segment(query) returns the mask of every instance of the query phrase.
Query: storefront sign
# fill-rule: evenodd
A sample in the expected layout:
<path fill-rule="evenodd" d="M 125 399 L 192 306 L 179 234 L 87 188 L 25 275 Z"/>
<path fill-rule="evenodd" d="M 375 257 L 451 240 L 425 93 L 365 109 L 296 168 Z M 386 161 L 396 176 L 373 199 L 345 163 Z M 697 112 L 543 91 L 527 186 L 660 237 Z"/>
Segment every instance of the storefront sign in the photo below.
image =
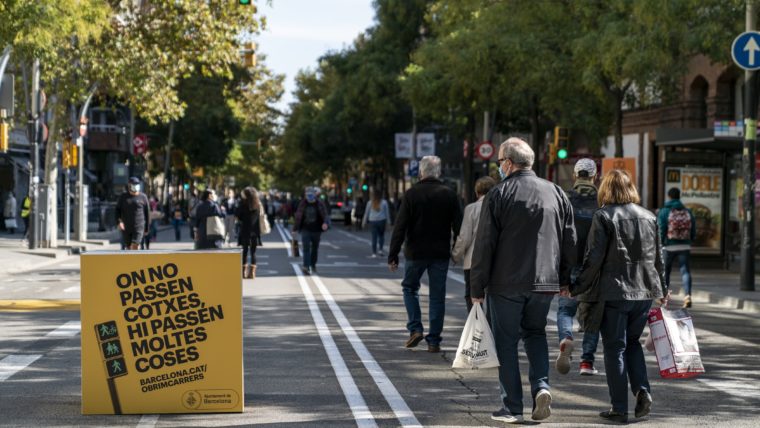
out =
<path fill-rule="evenodd" d="M 636 176 L 636 158 L 602 158 L 602 175 L 609 171 L 614 169 L 623 170 L 627 171 L 631 176 L 633 183 L 637 185 Z"/>
<path fill-rule="evenodd" d="M 665 194 L 672 188 L 678 188 L 681 192 L 681 202 L 692 211 L 696 222 L 696 239 L 691 245 L 696 248 L 702 248 L 719 251 L 721 243 L 721 238 L 723 187 L 723 170 L 719 168 L 680 167 L 665 167 Z"/>
<path fill-rule="evenodd" d="M 82 285 L 81 308 L 82 336 L 82 413 L 87 414 L 121 414 L 242 412 L 244 404 L 242 346 L 242 293 L 239 253 L 218 251 L 214 252 L 109 252 L 84 254 L 81 258 Z"/>

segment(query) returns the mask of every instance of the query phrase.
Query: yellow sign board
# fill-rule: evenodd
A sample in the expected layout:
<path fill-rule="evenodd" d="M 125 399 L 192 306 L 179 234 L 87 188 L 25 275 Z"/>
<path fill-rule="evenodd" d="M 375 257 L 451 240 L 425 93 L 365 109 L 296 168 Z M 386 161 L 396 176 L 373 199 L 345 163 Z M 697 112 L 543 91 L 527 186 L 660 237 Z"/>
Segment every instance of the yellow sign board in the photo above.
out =
<path fill-rule="evenodd" d="M 81 314 L 82 414 L 117 414 L 242 412 L 244 404 L 242 340 L 242 288 L 239 253 L 231 251 L 187 252 L 108 252 L 83 254 L 81 258 Z"/>

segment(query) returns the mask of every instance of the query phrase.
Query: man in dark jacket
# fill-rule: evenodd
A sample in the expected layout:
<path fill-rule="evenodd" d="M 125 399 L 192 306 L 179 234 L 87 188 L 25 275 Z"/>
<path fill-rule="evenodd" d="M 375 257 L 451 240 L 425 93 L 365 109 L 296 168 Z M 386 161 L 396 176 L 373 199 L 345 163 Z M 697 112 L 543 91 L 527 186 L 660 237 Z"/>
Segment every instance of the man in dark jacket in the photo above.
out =
<path fill-rule="evenodd" d="M 118 220 L 118 226 L 122 233 L 122 244 L 125 249 L 133 250 L 137 250 L 144 237 L 145 233 L 148 229 L 150 218 L 150 205 L 147 196 L 141 192 L 141 187 L 139 178 L 135 177 L 131 177 L 128 182 L 127 191 L 121 194 L 115 208 L 115 213 Z"/>
<path fill-rule="evenodd" d="M 305 199 L 301 201 L 296 211 L 293 232 L 301 234 L 303 249 L 303 261 L 302 270 L 305 274 L 316 273 L 316 265 L 318 258 L 318 249 L 322 232 L 326 231 L 329 228 L 330 220 L 326 207 L 318 197 L 318 189 L 312 188 L 307 188 L 305 192 Z"/>
<path fill-rule="evenodd" d="M 669 201 L 665 205 L 658 213 L 657 219 L 660 241 L 663 246 L 665 277 L 666 286 L 670 288 L 670 275 L 674 260 L 678 260 L 685 296 L 683 304 L 684 309 L 692 306 L 691 297 L 692 282 L 689 265 L 691 244 L 696 238 L 696 223 L 692 211 L 684 206 L 680 199 L 681 193 L 678 188 L 671 188 L 668 192 Z"/>
<path fill-rule="evenodd" d="M 420 162 L 420 181 L 407 191 L 403 198 L 392 235 L 388 259 L 389 268 L 393 273 L 397 270 L 399 262 L 399 253 L 404 242 L 405 272 L 402 283 L 405 305 L 408 317 L 407 328 L 410 334 L 405 346 L 409 348 L 417 346 L 423 338 L 428 342 L 428 352 L 439 352 L 445 312 L 446 279 L 452 243 L 452 230 L 454 240 L 458 234 L 462 219 L 461 209 L 455 192 L 445 185 L 439 179 L 441 172 L 441 159 L 435 156 L 425 156 Z M 426 270 L 428 272 L 429 284 L 430 327 L 427 336 L 423 336 L 423 329 L 419 299 L 420 279 Z"/>
<path fill-rule="evenodd" d="M 517 350 L 518 341 L 522 339 L 530 366 L 531 393 L 534 401 L 532 420 L 543 420 L 551 415 L 551 396 L 548 382 L 549 360 L 546 332 L 547 317 L 553 295 L 560 291 L 560 286 L 569 286 L 571 270 L 575 264 L 576 240 L 572 208 L 563 190 L 556 185 L 540 178 L 532 171 L 534 152 L 526 142 L 517 138 L 509 138 L 499 149 L 500 173 L 504 180 L 490 191 L 484 201 L 479 222 L 471 270 L 471 295 L 474 304 L 483 303 L 486 289 L 488 293 L 488 308 L 500 365 L 499 380 L 502 393 L 502 408 L 492 414 L 492 419 L 509 423 L 523 422 L 523 400 Z"/>

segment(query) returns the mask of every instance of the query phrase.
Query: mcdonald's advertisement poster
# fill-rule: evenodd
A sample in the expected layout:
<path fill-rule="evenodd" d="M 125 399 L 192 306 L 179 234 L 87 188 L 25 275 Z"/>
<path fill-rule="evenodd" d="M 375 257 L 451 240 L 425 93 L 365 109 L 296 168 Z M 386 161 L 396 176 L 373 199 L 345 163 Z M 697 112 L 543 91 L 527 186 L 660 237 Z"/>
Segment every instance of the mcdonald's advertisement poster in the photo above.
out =
<path fill-rule="evenodd" d="M 81 314 L 82 414 L 204 413 L 242 412 L 244 404 L 242 339 L 242 287 L 239 253 L 234 251 L 182 252 L 156 251 L 128 252 L 94 252 L 81 255 Z"/>
<path fill-rule="evenodd" d="M 688 167 L 665 167 L 665 194 L 672 188 L 678 188 L 681 192 L 681 202 L 692 211 L 696 224 L 696 238 L 692 245 L 693 249 L 701 249 L 709 251 L 720 251 L 721 243 L 721 235 L 723 196 L 723 168 Z"/>

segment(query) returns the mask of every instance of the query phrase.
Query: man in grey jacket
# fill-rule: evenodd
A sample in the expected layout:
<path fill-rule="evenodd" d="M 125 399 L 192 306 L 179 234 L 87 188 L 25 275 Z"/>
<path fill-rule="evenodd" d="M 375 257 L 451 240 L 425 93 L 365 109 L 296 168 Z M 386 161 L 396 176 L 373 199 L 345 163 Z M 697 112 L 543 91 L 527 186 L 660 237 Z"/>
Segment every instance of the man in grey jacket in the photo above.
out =
<path fill-rule="evenodd" d="M 502 393 L 502 408 L 492 414 L 492 419 L 509 423 L 523 422 L 523 400 L 517 350 L 518 342 L 522 339 L 530 366 L 530 380 L 533 403 L 532 420 L 542 420 L 550 417 L 552 400 L 548 382 L 549 360 L 546 332 L 547 317 L 553 295 L 560 291 L 560 286 L 569 286 L 571 270 L 576 260 L 576 238 L 572 208 L 566 194 L 559 186 L 538 177 L 532 170 L 535 153 L 525 141 L 510 137 L 499 149 L 500 173 L 504 179 L 485 198 L 481 212 L 471 271 L 471 292 L 473 304 L 482 303 L 487 289 L 489 302 L 488 306 L 499 362 L 499 381 Z"/>

